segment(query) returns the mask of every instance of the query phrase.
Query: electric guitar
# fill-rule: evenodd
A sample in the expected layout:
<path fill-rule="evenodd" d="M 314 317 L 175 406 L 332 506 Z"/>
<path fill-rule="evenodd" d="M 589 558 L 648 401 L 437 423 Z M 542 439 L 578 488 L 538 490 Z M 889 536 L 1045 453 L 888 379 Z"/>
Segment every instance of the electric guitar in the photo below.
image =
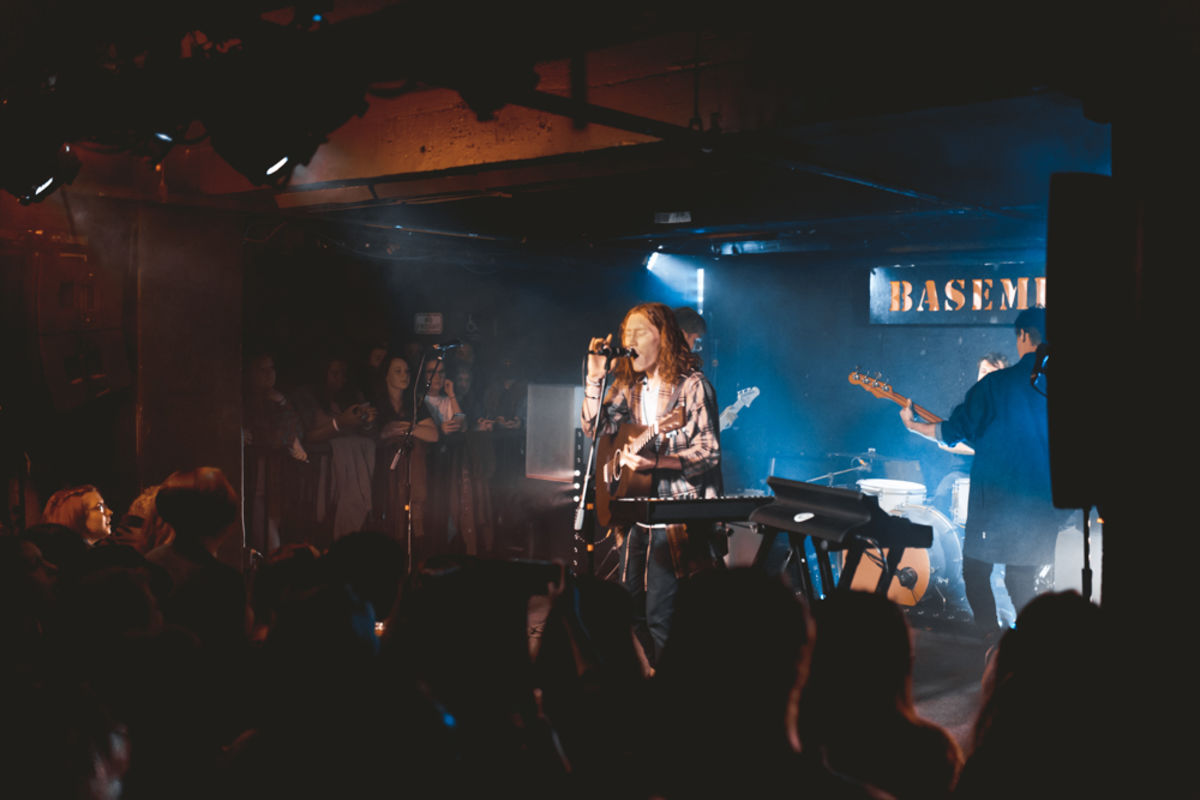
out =
<path fill-rule="evenodd" d="M 719 430 L 724 431 L 733 425 L 740 411 L 750 405 L 760 394 L 760 389 L 756 387 L 749 387 L 739 391 L 735 402 L 723 410 L 719 416 Z"/>
<path fill-rule="evenodd" d="M 909 405 L 910 399 L 894 391 L 891 386 L 880 378 L 873 378 L 856 370 L 850 373 L 848 379 L 850 383 L 858 385 L 876 397 L 890 400 L 903 407 Z M 914 413 L 930 423 L 938 423 L 944 420 L 921 406 L 914 403 L 913 407 Z"/>
<path fill-rule="evenodd" d="M 677 407 L 653 425 L 627 423 L 621 424 L 615 434 L 603 436 L 598 440 L 595 484 L 596 508 L 596 518 L 602 526 L 609 527 L 612 517 L 610 503 L 617 498 L 628 497 L 646 497 L 655 495 L 652 471 L 638 472 L 619 462 L 619 453 L 628 446 L 630 450 L 638 454 L 651 449 L 658 435 L 678 430 L 684 426 L 684 408 Z M 609 477 L 619 475 L 615 486 L 610 492 Z"/>

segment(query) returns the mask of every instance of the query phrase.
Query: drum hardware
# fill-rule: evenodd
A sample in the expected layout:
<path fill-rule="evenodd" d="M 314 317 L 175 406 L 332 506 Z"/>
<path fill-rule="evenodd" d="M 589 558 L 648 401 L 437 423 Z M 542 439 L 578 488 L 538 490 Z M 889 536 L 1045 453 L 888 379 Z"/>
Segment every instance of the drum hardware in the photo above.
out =
<path fill-rule="evenodd" d="M 836 477 L 846 474 L 856 472 L 871 472 L 872 466 L 863 459 L 859 457 L 855 457 L 856 462 L 854 466 L 844 469 L 830 472 L 808 479 L 806 483 L 824 483 L 829 486 L 832 486 Z"/>
<path fill-rule="evenodd" d="M 966 524 L 968 514 L 970 482 L 970 478 L 959 478 L 954 480 L 952 489 L 951 502 L 952 519 L 955 524 L 962 526 Z"/>

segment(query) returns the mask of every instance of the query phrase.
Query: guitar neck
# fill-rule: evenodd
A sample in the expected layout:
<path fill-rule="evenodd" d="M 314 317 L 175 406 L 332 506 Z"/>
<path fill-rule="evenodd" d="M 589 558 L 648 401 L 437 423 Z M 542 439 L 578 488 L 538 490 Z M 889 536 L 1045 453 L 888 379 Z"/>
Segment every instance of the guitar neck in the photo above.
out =
<path fill-rule="evenodd" d="M 646 447 L 656 434 L 654 427 L 650 426 L 635 439 L 630 442 L 630 448 L 635 452 L 639 452 Z"/>
<path fill-rule="evenodd" d="M 740 401 L 736 401 L 719 414 L 719 426 L 722 431 L 731 426 L 736 419 L 740 411 L 746 404 Z"/>
<path fill-rule="evenodd" d="M 914 403 L 913 406 L 914 413 L 929 423 L 939 423 L 945 420 L 934 414 L 923 407 Z M 886 397 L 902 407 L 908 405 L 910 399 L 893 391 L 882 392 L 882 396 Z"/>

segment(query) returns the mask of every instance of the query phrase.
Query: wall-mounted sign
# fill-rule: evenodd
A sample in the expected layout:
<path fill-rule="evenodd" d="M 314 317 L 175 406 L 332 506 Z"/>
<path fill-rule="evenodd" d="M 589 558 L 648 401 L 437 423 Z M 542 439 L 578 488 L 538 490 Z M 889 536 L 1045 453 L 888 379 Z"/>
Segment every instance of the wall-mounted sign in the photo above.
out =
<path fill-rule="evenodd" d="M 1017 264 L 985 265 L 957 267 L 894 266 L 873 268 L 870 275 L 870 323 L 875 324 L 924 324 L 983 325 L 1011 323 L 1020 310 L 1046 305 L 1046 283 L 1043 265 Z"/>
<path fill-rule="evenodd" d="M 414 333 L 420 335 L 442 335 L 444 331 L 443 316 L 441 312 L 419 312 L 414 314 Z"/>

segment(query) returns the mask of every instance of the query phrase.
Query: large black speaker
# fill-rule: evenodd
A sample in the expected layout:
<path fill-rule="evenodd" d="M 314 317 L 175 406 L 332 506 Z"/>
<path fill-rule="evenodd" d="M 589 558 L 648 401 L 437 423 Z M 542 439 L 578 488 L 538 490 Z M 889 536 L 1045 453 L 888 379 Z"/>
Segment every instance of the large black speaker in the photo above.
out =
<path fill-rule="evenodd" d="M 120 272 L 96 262 L 85 243 L 31 235 L 0 253 L 4 263 L 4 328 L 7 357 L 12 360 L 8 377 L 18 383 L 27 400 L 47 396 L 54 411 L 69 411 L 131 384 L 131 374 L 123 328 L 123 287 Z"/>
<path fill-rule="evenodd" d="M 1047 304 L 1047 336 L 1050 351 L 1046 366 L 1052 487 L 1056 507 L 1079 508 L 1103 504 L 1117 488 L 1126 470 L 1140 468 L 1130 460 L 1130 445 L 1140 417 L 1136 392 L 1139 376 L 1135 352 L 1139 295 L 1136 256 L 1137 217 L 1133 205 L 1110 176 L 1061 172 L 1051 177 L 1046 271 L 1049 296 Z"/>

